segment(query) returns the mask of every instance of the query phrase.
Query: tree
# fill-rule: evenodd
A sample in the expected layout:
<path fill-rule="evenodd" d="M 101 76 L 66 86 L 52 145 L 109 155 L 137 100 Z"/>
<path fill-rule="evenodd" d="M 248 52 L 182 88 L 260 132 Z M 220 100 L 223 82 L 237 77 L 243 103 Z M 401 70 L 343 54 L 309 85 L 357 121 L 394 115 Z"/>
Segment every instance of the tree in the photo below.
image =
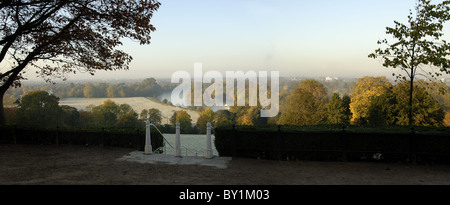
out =
<path fill-rule="evenodd" d="M 369 113 L 366 119 L 368 124 L 373 126 L 392 125 L 397 124 L 398 120 L 398 110 L 399 108 L 394 87 L 390 86 L 383 89 L 381 94 L 371 97 L 368 106 L 369 107 L 368 112 Z"/>
<path fill-rule="evenodd" d="M 177 112 L 175 111 L 173 111 L 173 113 L 171 117 L 170 116 L 170 121 L 171 125 L 175 127 L 176 126 L 177 118 Z"/>
<path fill-rule="evenodd" d="M 16 122 L 17 122 L 24 126 L 37 127 L 52 127 L 56 128 L 56 126 L 61 125 L 64 118 L 64 113 L 63 109 L 59 105 L 59 98 L 44 91 L 35 91 L 29 93 L 23 97 L 21 103 L 21 107 L 17 110 L 16 115 Z"/>
<path fill-rule="evenodd" d="M 126 104 L 121 104 L 119 105 L 119 109 L 117 113 L 118 116 L 123 115 L 130 113 L 134 114 L 138 115 L 137 114 L 134 110 L 130 105 L 125 103 Z"/>
<path fill-rule="evenodd" d="M 287 100 L 287 105 L 285 110 L 282 114 L 279 120 L 278 124 L 293 125 L 315 125 L 323 123 L 325 119 L 326 114 L 325 103 L 327 94 L 325 89 L 323 85 L 314 80 L 305 80 L 300 83 L 298 88 L 292 91 Z"/>
<path fill-rule="evenodd" d="M 139 117 L 141 120 L 147 120 L 148 118 L 148 110 L 147 109 L 143 109 L 140 114 Z"/>
<path fill-rule="evenodd" d="M 352 113 L 352 117 L 351 122 L 354 124 L 364 124 L 368 123 L 368 119 L 370 116 L 370 106 L 373 99 L 374 98 L 383 94 L 386 88 L 392 87 L 392 84 L 384 77 L 372 77 L 368 76 L 363 78 L 358 79 L 357 85 L 353 92 L 350 105 L 350 109 Z"/>
<path fill-rule="evenodd" d="M 119 106 L 115 102 L 110 100 L 105 100 L 104 103 L 98 106 L 92 108 L 92 114 L 96 120 L 98 124 L 104 127 L 112 127 L 117 123 L 117 119 L 119 111 Z"/>
<path fill-rule="evenodd" d="M 181 110 L 176 113 L 176 122 L 180 122 L 180 129 L 185 130 L 187 130 L 189 132 L 192 128 L 192 121 L 191 116 L 186 112 L 187 111 Z"/>
<path fill-rule="evenodd" d="M 414 99 L 412 109 L 413 107 L 413 124 L 423 126 L 442 126 L 445 117 L 445 113 L 440 106 L 437 100 L 434 99 L 431 95 L 427 93 L 425 88 L 415 85 L 413 99 Z M 396 99 L 398 103 L 398 110 L 399 108 L 397 119 L 398 120 L 397 124 L 402 125 L 409 125 L 409 113 L 408 115 L 409 110 L 407 104 L 409 103 L 408 98 L 409 82 L 405 81 L 398 84 L 394 87 L 394 91 Z"/>
<path fill-rule="evenodd" d="M 447 111 L 445 115 L 444 122 L 443 121 L 444 125 L 444 126 L 449 127 L 450 127 L 450 111 Z"/>
<path fill-rule="evenodd" d="M 95 97 L 95 88 L 90 82 L 86 84 L 83 90 L 84 96 L 86 98 L 91 98 Z"/>
<path fill-rule="evenodd" d="M 449 74 L 450 60 L 448 59 L 450 46 L 443 38 L 443 27 L 444 23 L 450 20 L 450 1 L 445 1 L 435 5 L 430 3 L 430 0 L 419 0 L 414 13 L 411 10 L 408 16 L 408 23 L 404 24 L 394 20 L 395 28 L 386 27 L 386 34 L 391 35 L 395 42 L 390 42 L 386 39 L 376 42 L 380 45 L 385 45 L 385 48 L 379 48 L 367 57 L 372 58 L 382 58 L 384 62 L 382 66 L 401 69 L 406 75 L 393 73 L 393 75 L 404 81 L 408 80 L 410 84 L 409 88 L 408 121 L 409 126 L 413 126 L 413 97 L 414 81 L 417 75 L 420 75 L 434 78 L 444 73 Z M 426 71 L 426 67 L 437 67 L 439 70 L 431 69 Z"/>
<path fill-rule="evenodd" d="M 162 120 L 161 110 L 160 112 L 160 110 L 155 108 L 152 108 L 148 110 L 148 118 L 150 122 L 156 125 L 160 125 Z"/>
<path fill-rule="evenodd" d="M 326 87 L 324 85 L 313 79 L 306 79 L 302 81 L 301 81 L 299 85 L 299 88 L 303 89 L 305 91 L 312 93 L 314 97 L 315 97 L 324 103 L 326 102 L 328 94 L 327 93 Z"/>
<path fill-rule="evenodd" d="M 132 117 L 138 120 L 138 114 L 134 111 L 130 105 L 126 104 L 122 104 L 118 105 L 114 101 L 110 100 L 105 100 L 104 103 L 98 106 L 94 106 L 92 109 L 92 115 L 100 126 L 107 127 L 113 127 L 119 124 L 126 127 L 131 125 L 131 124 L 135 125 Z M 121 120 L 119 123 L 119 118 Z"/>
<path fill-rule="evenodd" d="M 51 83 L 51 77 L 65 78 L 66 73 L 86 72 L 94 75 L 97 70 L 126 70 L 133 57 L 122 51 L 115 48 L 122 44 L 122 39 L 127 38 L 137 41 L 141 44 L 150 44 L 150 33 L 155 31 L 155 27 L 149 22 L 161 4 L 155 0 L 129 0 L 125 1 L 117 0 L 68 0 L 52 1 L 48 0 L 38 1 L 25 0 L 21 1 L 0 1 L 0 63 L 6 60 L 11 67 L 4 69 L 0 72 L 0 124 L 5 124 L 5 119 L 3 107 L 3 96 L 8 88 L 21 86 L 20 81 L 24 79 L 22 75 L 26 66 L 37 68 L 37 74 Z"/>
<path fill-rule="evenodd" d="M 352 118 L 352 114 L 350 108 L 351 98 L 348 94 L 344 94 L 342 98 L 343 106 L 344 106 L 345 122 L 348 124 L 349 123 L 351 118 Z"/>
<path fill-rule="evenodd" d="M 65 114 L 64 119 L 64 124 L 67 126 L 72 127 L 76 127 L 81 125 L 80 118 L 80 114 L 76 108 L 66 105 L 62 105 L 61 107 L 63 110 Z"/>
<path fill-rule="evenodd" d="M 214 119 L 216 127 L 230 127 L 234 124 L 236 123 L 234 119 L 234 114 L 231 112 L 227 110 L 218 110 L 214 115 L 215 119 Z"/>
<path fill-rule="evenodd" d="M 327 112 L 327 122 L 331 124 L 348 124 L 348 117 L 346 114 L 346 107 L 345 107 L 343 99 L 341 99 L 338 93 L 334 93 L 330 100 L 326 106 Z"/>
<path fill-rule="evenodd" d="M 121 127 L 129 128 L 132 127 L 137 127 L 137 126 L 139 122 L 136 113 L 132 113 L 130 112 L 119 116 L 117 119 L 117 121 L 116 126 Z"/>
<path fill-rule="evenodd" d="M 214 113 L 211 109 L 211 108 L 208 107 L 201 112 L 196 124 L 199 129 L 201 133 L 205 133 L 206 131 L 206 125 L 209 121 L 213 127 L 214 125 Z"/>

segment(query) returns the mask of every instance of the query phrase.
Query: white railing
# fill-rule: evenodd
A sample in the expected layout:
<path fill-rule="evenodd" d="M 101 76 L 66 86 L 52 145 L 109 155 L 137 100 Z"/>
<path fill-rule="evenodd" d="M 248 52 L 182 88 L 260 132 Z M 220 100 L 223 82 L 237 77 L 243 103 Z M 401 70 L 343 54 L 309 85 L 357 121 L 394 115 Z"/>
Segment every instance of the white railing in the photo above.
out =
<path fill-rule="evenodd" d="M 146 122 L 146 138 L 145 142 L 146 142 L 144 154 L 152 154 L 150 127 L 153 126 L 162 136 L 164 140 L 163 144 L 164 148 L 164 154 L 165 152 L 166 154 L 165 143 L 169 144 L 169 146 L 175 150 L 174 155 L 174 156 L 179 157 L 182 155 L 181 148 L 185 149 L 186 156 L 188 156 L 188 151 L 195 154 L 195 156 L 198 156 L 199 152 L 204 153 L 204 157 L 209 159 L 213 158 L 212 144 L 211 135 L 211 123 L 207 122 L 206 141 L 206 149 L 205 151 L 199 150 L 198 149 L 194 151 L 186 147 L 181 145 L 180 136 L 180 124 L 178 121 L 176 124 L 176 130 L 175 147 L 172 146 L 167 140 L 164 136 L 162 132 L 153 124 L 148 120 Z"/>

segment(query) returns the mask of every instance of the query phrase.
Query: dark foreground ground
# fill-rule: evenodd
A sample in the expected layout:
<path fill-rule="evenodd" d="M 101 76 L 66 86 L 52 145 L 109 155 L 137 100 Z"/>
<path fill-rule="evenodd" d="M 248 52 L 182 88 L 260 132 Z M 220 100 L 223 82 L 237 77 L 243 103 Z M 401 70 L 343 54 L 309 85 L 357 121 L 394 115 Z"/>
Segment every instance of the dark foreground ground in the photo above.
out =
<path fill-rule="evenodd" d="M 17 185 L 30 184 L 45 185 L 49 184 L 66 185 L 76 185 L 80 184 L 87 185 L 97 184 L 104 185 L 136 185 L 140 184 L 151 185 L 421 185 L 428 184 L 437 185 L 450 185 L 450 165 L 412 165 L 399 163 L 367 162 L 348 162 L 276 161 L 236 158 L 230 161 L 227 169 L 196 165 L 171 165 L 162 163 L 148 164 L 116 160 L 134 150 L 130 149 L 109 147 L 105 148 L 61 145 L 0 145 L 0 185 Z"/>

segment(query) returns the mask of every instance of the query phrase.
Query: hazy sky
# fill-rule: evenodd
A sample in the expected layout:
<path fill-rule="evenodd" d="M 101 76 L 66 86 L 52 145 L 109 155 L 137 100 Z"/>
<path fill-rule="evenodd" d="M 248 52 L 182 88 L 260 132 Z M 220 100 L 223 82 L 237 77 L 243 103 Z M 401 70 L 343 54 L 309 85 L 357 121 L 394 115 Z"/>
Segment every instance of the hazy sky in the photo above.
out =
<path fill-rule="evenodd" d="M 385 27 L 394 25 L 394 19 L 405 23 L 410 10 L 414 8 L 416 0 L 322 0 L 318 1 L 304 0 L 159 0 L 162 4 L 152 20 L 157 29 L 152 35 L 152 44 L 143 46 L 125 39 L 122 49 L 132 55 L 134 59 L 128 71 L 99 72 L 93 77 L 86 75 L 70 75 L 69 79 L 127 78 L 170 77 L 176 70 L 185 70 L 193 74 L 194 62 L 203 62 L 203 72 L 210 70 L 226 71 L 249 70 L 279 70 L 281 76 L 301 76 L 312 77 L 323 76 L 354 77 L 390 75 L 393 70 L 382 67 L 379 60 L 370 59 L 366 56 L 377 48 L 377 40 L 386 38 Z"/>

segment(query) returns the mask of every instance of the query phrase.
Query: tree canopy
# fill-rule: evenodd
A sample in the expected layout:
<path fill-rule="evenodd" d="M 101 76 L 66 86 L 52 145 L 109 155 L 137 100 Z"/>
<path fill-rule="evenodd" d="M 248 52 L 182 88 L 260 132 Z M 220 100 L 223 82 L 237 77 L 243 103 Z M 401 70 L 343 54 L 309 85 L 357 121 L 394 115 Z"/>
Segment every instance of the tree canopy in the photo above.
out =
<path fill-rule="evenodd" d="M 370 115 L 369 109 L 370 101 L 375 97 L 380 96 L 384 92 L 386 88 L 392 87 L 392 84 L 384 77 L 374 77 L 366 76 L 368 77 L 360 78 L 357 83 L 357 87 L 353 91 L 350 105 L 350 109 L 352 113 L 352 117 L 351 122 L 355 124 L 363 124 L 367 123 L 367 119 Z"/>
<path fill-rule="evenodd" d="M 52 127 L 61 126 L 64 118 L 64 113 L 63 109 L 59 105 L 59 98 L 44 91 L 35 91 L 29 93 L 22 98 L 20 107 L 17 111 L 15 118 L 16 118 L 16 122 L 20 122 L 22 126 L 33 127 Z"/>
<path fill-rule="evenodd" d="M 349 103 L 350 103 L 348 94 L 343 96 L 345 97 L 341 98 L 338 93 L 334 93 L 332 97 L 330 99 L 326 106 L 327 112 L 327 122 L 331 124 L 349 124 L 350 118 L 351 118 L 351 114 L 349 108 Z"/>
<path fill-rule="evenodd" d="M 393 40 L 382 39 L 377 42 L 381 47 L 376 49 L 374 53 L 369 54 L 368 58 L 381 58 L 383 61 L 383 66 L 400 69 L 404 72 L 392 74 L 398 79 L 410 82 L 409 91 L 409 111 L 408 113 L 409 125 L 413 124 L 413 97 L 414 81 L 417 75 L 434 78 L 443 74 L 450 74 L 450 61 L 449 57 L 450 43 L 443 39 L 444 31 L 443 33 L 444 23 L 450 20 L 450 1 L 444 1 L 438 4 L 432 4 L 430 0 L 419 0 L 414 12 L 410 10 L 408 17 L 408 22 L 405 24 L 394 20 L 395 27 L 386 27 L 386 34 L 390 35 Z"/>
<path fill-rule="evenodd" d="M 300 82 L 298 88 L 292 91 L 287 100 L 287 106 L 281 116 L 278 122 L 279 124 L 292 125 L 314 125 L 319 124 L 324 122 L 326 118 L 326 113 L 325 104 L 327 95 L 326 90 L 322 84 L 312 79 L 308 79 Z"/>
<path fill-rule="evenodd" d="M 129 38 L 137 41 L 141 44 L 150 44 L 150 35 L 156 28 L 149 22 L 161 4 L 155 0 L 62 0 L 58 1 L 48 0 L 37 1 L 27 0 L 0 1 L 0 63 L 6 60 L 11 67 L 3 68 L 0 72 L 0 125 L 5 123 L 3 108 L 3 95 L 10 86 L 20 86 L 25 67 L 29 66 L 37 69 L 36 74 L 51 82 L 51 77 L 57 77 L 65 79 L 66 73 L 86 72 L 94 75 L 97 70 L 128 70 L 132 57 L 116 47 L 122 44 L 122 38 Z"/>

